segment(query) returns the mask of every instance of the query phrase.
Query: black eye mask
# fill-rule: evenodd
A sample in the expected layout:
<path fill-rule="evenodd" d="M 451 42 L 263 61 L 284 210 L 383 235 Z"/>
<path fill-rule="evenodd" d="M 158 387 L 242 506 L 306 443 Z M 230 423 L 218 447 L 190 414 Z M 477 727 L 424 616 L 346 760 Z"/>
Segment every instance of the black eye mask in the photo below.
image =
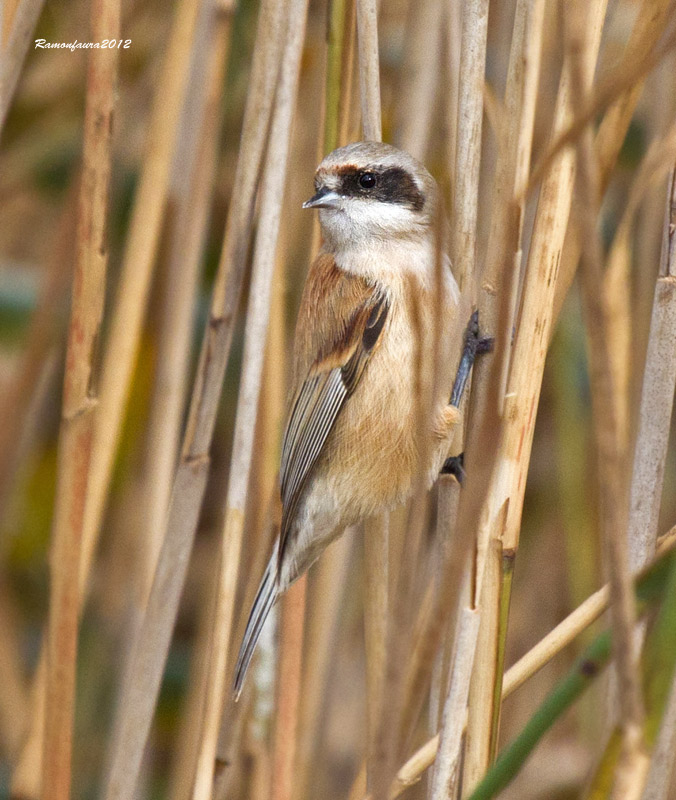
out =
<path fill-rule="evenodd" d="M 391 167 L 383 170 L 371 169 L 357 170 L 353 168 L 342 173 L 339 192 L 346 196 L 368 198 L 381 202 L 391 203 L 405 206 L 415 211 L 421 211 L 425 202 L 425 197 L 418 187 L 413 177 L 405 169 L 398 167 Z"/>

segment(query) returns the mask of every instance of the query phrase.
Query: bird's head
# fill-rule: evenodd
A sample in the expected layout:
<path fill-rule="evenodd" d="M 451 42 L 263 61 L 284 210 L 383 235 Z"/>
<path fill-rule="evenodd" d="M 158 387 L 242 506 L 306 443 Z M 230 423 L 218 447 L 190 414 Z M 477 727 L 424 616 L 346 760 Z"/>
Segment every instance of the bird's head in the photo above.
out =
<path fill-rule="evenodd" d="M 426 233 L 434 221 L 438 191 L 436 183 L 425 167 L 408 154 L 390 145 L 374 142 L 359 142 L 337 149 L 325 157 L 317 169 L 315 176 L 315 195 L 302 207 L 319 209 L 320 222 L 325 241 L 337 248 L 373 239 L 408 238 Z"/>

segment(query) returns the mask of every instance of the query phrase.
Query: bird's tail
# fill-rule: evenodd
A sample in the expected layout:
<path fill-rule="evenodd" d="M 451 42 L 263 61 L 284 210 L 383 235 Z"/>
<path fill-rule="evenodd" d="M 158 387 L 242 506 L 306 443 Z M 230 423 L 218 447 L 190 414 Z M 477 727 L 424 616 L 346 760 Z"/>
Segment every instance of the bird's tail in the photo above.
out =
<path fill-rule="evenodd" d="M 233 689 L 235 700 L 239 699 L 247 672 L 266 619 L 278 596 L 277 581 L 277 545 L 276 545 L 258 589 L 247 623 L 236 665 Z"/>

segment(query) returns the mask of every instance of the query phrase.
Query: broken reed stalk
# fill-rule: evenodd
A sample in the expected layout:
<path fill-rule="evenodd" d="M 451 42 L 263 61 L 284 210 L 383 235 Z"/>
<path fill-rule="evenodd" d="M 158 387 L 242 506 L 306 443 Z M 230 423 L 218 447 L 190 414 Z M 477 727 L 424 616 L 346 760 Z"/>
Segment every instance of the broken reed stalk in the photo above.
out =
<path fill-rule="evenodd" d="M 208 42 L 208 47 L 196 48 L 193 58 L 209 57 L 206 65 L 193 66 L 192 87 L 182 111 L 181 132 L 177 140 L 171 194 L 175 213 L 171 230 L 171 242 L 158 337 L 156 371 L 147 427 L 147 448 L 144 457 L 143 528 L 146 532 L 144 536 L 139 608 L 144 609 L 149 594 L 162 541 L 178 452 L 185 405 L 195 306 L 199 285 L 201 256 L 203 250 L 215 175 L 221 116 L 221 98 L 229 47 L 235 0 L 222 0 L 214 5 L 213 13 L 201 13 L 195 40 Z"/>
<path fill-rule="evenodd" d="M 619 702 L 623 747 L 622 766 L 617 770 L 615 789 L 618 797 L 633 797 L 638 777 L 647 768 L 647 761 L 643 749 L 643 730 L 644 712 L 639 672 L 638 643 L 634 634 L 636 611 L 628 560 L 626 533 L 628 511 L 624 443 L 621 439 L 610 352 L 607 310 L 603 301 L 603 255 L 597 224 L 600 208 L 600 188 L 594 154 L 592 132 L 590 127 L 583 132 L 578 148 L 580 206 L 579 211 L 580 237 L 583 243 L 580 263 L 582 299 L 588 337 L 588 351 L 593 420 L 598 466 L 600 523 L 610 578 L 613 640 L 613 652 L 619 678 L 618 693 L 610 702 Z M 580 5 L 566 15 L 567 47 L 570 54 L 571 85 L 579 102 L 588 94 L 591 82 L 590 65 L 586 35 L 588 28 L 584 9 Z"/>
<path fill-rule="evenodd" d="M 672 169 L 669 179 L 660 269 L 656 283 L 640 407 L 631 486 L 628 532 L 629 562 L 633 570 L 640 568 L 649 560 L 655 545 L 662 492 L 671 418 L 676 382 L 676 353 L 673 345 L 676 337 L 676 171 Z"/>
<path fill-rule="evenodd" d="M 255 193 L 278 71 L 283 29 L 281 19 L 282 5 L 271 0 L 266 0 L 261 7 L 238 160 L 233 183 L 239 188 L 230 205 L 219 267 L 213 288 L 211 309 L 205 332 L 180 459 L 173 486 L 164 539 L 144 619 L 135 643 L 122 696 L 127 712 L 120 729 L 120 736 L 114 744 L 105 800 L 129 797 L 133 793 L 160 686 L 208 475 L 209 452 L 224 375 L 230 350 L 235 317 L 245 270 L 247 249 L 253 218 Z"/>
<path fill-rule="evenodd" d="M 619 96 L 606 111 L 595 138 L 595 149 L 599 164 L 601 192 L 606 189 L 626 135 L 644 84 L 645 72 L 638 77 L 634 75 L 635 65 L 644 63 L 655 50 L 673 6 L 673 0 L 645 0 L 636 17 L 636 21 L 617 71 L 622 77 L 617 85 Z M 565 299 L 575 277 L 580 255 L 581 243 L 569 234 L 565 246 L 554 304 L 554 320 L 558 319 Z M 537 172 L 537 166 L 532 173 Z"/>
<path fill-rule="evenodd" d="M 528 177 L 539 77 L 544 15 L 544 0 L 519 0 L 516 5 L 505 96 L 504 130 L 498 132 L 502 140 L 499 146 L 493 191 L 492 212 L 485 267 L 479 286 L 480 323 L 485 334 L 510 340 L 513 327 L 520 271 L 522 231 L 525 201 L 520 196 Z M 467 770 L 473 772 L 476 778 L 483 773 L 494 756 L 493 745 L 497 735 L 501 676 L 501 664 L 507 632 L 500 625 L 503 555 L 500 540 L 480 535 L 477 542 L 477 555 L 475 566 L 473 606 L 480 609 L 481 620 L 476 660 L 472 677 L 467 745 Z M 477 363 L 473 380 L 475 387 L 471 417 L 473 422 L 484 418 L 489 395 L 489 361 L 493 356 L 489 355 Z M 497 389 L 500 408 L 504 402 L 504 381 L 510 361 L 506 356 Z M 506 325 L 499 331 L 500 297 L 507 303 Z"/>
<path fill-rule="evenodd" d="M 591 595 L 505 672 L 501 694 L 502 702 L 506 699 L 571 643 L 609 608 L 610 596 L 610 585 L 606 584 Z M 416 751 L 399 770 L 390 791 L 390 798 L 396 798 L 409 786 L 417 782 L 425 771 L 434 763 L 439 745 L 440 737 L 438 733 Z M 660 541 L 656 562 L 676 547 L 676 529 L 672 528 Z M 637 577 L 637 584 L 641 586 L 642 579 L 650 573 L 651 566 L 647 566 Z"/>
<path fill-rule="evenodd" d="M 218 590 L 217 594 L 202 742 L 192 800 L 208 800 L 211 791 L 218 734 L 224 696 L 231 634 L 249 480 L 253 455 L 254 431 L 259 399 L 269 318 L 272 276 L 274 270 L 290 136 L 297 95 L 301 56 L 305 33 L 307 0 L 289 0 L 284 9 L 288 21 L 261 189 L 259 222 L 254 251 L 250 294 L 245 327 L 245 342 L 226 504 Z"/>
<path fill-rule="evenodd" d="M 96 340 L 99 334 L 104 304 L 107 253 L 105 237 L 111 164 L 112 123 L 117 74 L 118 50 L 111 48 L 92 52 L 89 56 L 85 113 L 83 163 L 78 211 L 77 249 L 58 448 L 57 483 L 50 554 L 51 578 L 47 641 L 46 699 L 42 775 L 42 796 L 47 800 L 65 800 L 70 797 L 78 628 L 80 600 L 79 571 L 84 513 L 95 420 L 96 398 L 92 386 Z M 118 37 L 120 25 L 120 0 L 93 0 L 91 8 L 92 41 Z"/>
<path fill-rule="evenodd" d="M 0 140 L 2 135 L 9 111 L 14 97 L 26 56 L 33 38 L 34 32 L 44 4 L 44 0 L 20 0 L 13 14 L 8 15 L 7 22 L 9 33 L 6 43 L 0 40 Z M 1 25 L 5 20 L 0 20 Z"/>

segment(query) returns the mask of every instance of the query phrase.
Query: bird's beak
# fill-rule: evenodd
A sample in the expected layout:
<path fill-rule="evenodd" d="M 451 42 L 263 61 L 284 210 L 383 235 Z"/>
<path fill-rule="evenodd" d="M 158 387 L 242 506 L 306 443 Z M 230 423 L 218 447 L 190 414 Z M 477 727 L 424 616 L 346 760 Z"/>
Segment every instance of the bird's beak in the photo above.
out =
<path fill-rule="evenodd" d="M 303 203 L 303 208 L 334 208 L 338 206 L 342 199 L 340 195 L 333 191 L 325 187 L 321 187 L 312 198 Z"/>

